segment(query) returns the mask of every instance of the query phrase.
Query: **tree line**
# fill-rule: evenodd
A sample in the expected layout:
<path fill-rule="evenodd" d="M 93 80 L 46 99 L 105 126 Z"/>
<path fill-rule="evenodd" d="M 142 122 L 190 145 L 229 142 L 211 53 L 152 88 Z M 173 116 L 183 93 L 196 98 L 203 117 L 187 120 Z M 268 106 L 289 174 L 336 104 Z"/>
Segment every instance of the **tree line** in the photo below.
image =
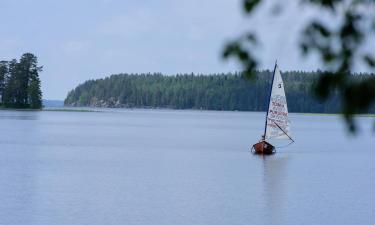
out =
<path fill-rule="evenodd" d="M 250 81 L 243 78 L 243 74 L 237 73 L 203 75 L 187 74 L 181 74 L 173 76 L 166 76 L 158 73 L 152 74 L 123 74 L 113 75 L 107 78 L 87 81 L 68 93 L 64 103 L 68 106 L 118 107 L 126 107 L 188 109 L 221 110 L 260 111 L 265 111 L 267 107 L 272 77 L 272 72 L 268 70 L 257 72 L 255 77 Z M 289 111 L 294 112 L 335 113 L 340 112 L 341 100 L 338 93 L 334 93 L 329 100 L 324 103 L 315 98 L 313 92 L 315 84 L 319 76 L 320 71 L 312 72 L 292 71 L 283 73 L 284 82 L 287 98 Z M 367 74 L 355 74 L 356 80 L 361 80 L 373 75 Z M 375 112 L 374 107 L 370 111 Z"/>
<path fill-rule="evenodd" d="M 0 106 L 8 108 L 25 108 L 38 109 L 42 108 L 42 99 L 41 82 L 38 74 L 42 71 L 42 67 L 38 65 L 38 61 L 36 56 L 31 53 L 24 53 L 19 60 L 14 59 L 10 61 L 0 61 Z"/>

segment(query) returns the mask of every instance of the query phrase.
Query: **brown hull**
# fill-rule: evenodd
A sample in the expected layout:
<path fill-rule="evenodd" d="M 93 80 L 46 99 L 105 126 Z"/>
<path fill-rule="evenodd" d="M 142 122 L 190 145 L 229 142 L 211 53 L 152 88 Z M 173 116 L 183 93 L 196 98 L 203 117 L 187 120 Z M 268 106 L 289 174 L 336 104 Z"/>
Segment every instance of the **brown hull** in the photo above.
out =
<path fill-rule="evenodd" d="M 253 152 L 256 154 L 268 154 L 266 155 L 273 154 L 275 151 L 275 147 L 269 143 L 265 141 L 260 141 L 260 142 L 253 145 Z"/>

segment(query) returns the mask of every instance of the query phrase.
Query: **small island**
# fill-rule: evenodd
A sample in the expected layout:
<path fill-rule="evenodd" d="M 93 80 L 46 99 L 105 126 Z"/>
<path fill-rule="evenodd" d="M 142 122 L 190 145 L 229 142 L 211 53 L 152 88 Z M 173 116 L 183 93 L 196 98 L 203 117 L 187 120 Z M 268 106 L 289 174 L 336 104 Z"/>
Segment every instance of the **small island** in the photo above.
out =
<path fill-rule="evenodd" d="M 269 88 L 271 84 L 272 72 L 268 70 L 263 71 L 258 71 L 254 77 L 255 81 L 251 81 L 244 79 L 241 73 L 213 74 L 182 74 L 167 76 L 159 73 L 151 74 L 117 74 L 103 79 L 91 80 L 85 82 L 69 92 L 65 100 L 65 106 L 117 108 L 158 108 L 181 109 L 223 110 L 232 111 L 264 111 L 268 108 Z M 333 92 L 332 97 L 325 102 L 320 101 L 313 95 L 313 88 L 321 72 L 285 71 L 283 75 L 286 82 L 286 93 L 291 112 L 314 113 L 341 113 L 341 102 L 339 93 Z M 359 81 L 374 75 L 372 73 L 352 74 Z M 373 106 L 368 112 L 374 113 L 375 109 Z"/>
<path fill-rule="evenodd" d="M 34 54 L 30 53 L 23 54 L 19 60 L 14 59 L 10 61 L 0 61 L 0 107 L 3 108 L 28 109 L 40 109 L 43 107 L 42 103 L 42 99 L 41 82 L 38 74 L 42 71 L 42 66 L 38 66 L 38 62 L 37 58 Z"/>

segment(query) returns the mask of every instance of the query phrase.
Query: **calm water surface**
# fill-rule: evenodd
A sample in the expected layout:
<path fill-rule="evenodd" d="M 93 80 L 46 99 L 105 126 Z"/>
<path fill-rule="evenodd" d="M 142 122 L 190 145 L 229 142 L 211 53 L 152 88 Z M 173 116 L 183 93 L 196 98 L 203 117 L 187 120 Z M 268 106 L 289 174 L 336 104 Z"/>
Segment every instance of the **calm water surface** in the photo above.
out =
<path fill-rule="evenodd" d="M 113 225 L 127 224 L 196 225 L 276 225 L 280 224 L 297 225 L 308 225 L 327 224 L 334 225 L 375 224 L 375 135 L 372 131 L 374 118 L 359 118 L 363 133 L 354 138 L 347 134 L 340 118 L 333 116 L 319 116 L 291 115 L 293 133 L 296 143 L 286 148 L 278 148 L 278 154 L 264 158 L 249 154 L 249 147 L 258 140 L 263 128 L 264 113 L 189 111 L 147 110 L 117 110 L 101 112 L 36 112 L 0 111 L 0 224 L 19 225 Z"/>

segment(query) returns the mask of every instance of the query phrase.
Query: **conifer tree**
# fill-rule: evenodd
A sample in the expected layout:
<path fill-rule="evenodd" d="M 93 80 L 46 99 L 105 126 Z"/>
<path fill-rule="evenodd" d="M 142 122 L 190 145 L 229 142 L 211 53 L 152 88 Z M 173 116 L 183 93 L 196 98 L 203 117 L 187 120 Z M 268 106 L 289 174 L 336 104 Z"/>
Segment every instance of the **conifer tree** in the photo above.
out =
<path fill-rule="evenodd" d="M 4 61 L 0 61 L 0 102 L 3 106 L 7 107 L 20 108 L 29 108 L 38 109 L 42 108 L 42 99 L 41 84 L 39 76 L 39 72 L 42 72 L 42 67 L 38 66 L 38 62 L 36 56 L 30 53 L 26 53 L 21 56 L 19 63 L 16 59 L 14 59 L 8 62 Z"/>
<path fill-rule="evenodd" d="M 8 62 L 6 61 L 0 61 L 0 103 L 1 105 L 4 104 L 4 99 L 5 87 L 8 76 Z"/>

